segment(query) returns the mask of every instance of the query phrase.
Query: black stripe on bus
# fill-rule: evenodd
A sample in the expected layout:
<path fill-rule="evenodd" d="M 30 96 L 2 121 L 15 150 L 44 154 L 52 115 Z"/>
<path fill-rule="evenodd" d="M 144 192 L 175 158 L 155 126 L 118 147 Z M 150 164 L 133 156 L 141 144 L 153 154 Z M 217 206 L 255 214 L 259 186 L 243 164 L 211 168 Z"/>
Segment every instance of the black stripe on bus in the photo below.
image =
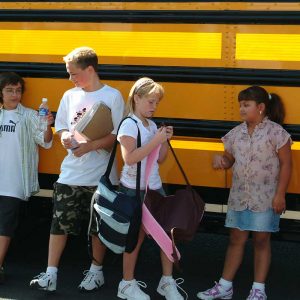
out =
<path fill-rule="evenodd" d="M 99 67 L 99 74 L 101 79 L 106 80 L 111 80 L 134 81 L 141 77 L 146 76 L 162 82 L 193 83 L 224 84 L 245 85 L 260 85 L 283 86 L 300 86 L 300 70 L 256 69 L 243 68 L 195 67 L 152 66 L 142 65 L 115 65 L 101 64 Z M 69 78 L 64 64 L 38 63 L 29 63 L 23 62 L 19 63 L 11 62 L 0 62 L 0 72 L 11 71 L 18 72 L 22 77 L 41 78 Z"/>
<path fill-rule="evenodd" d="M 99 23 L 103 22 L 124 23 L 161 23 L 194 24 L 272 24 L 291 25 L 300 24 L 300 11 L 271 11 L 267 10 L 263 11 L 222 10 L 178 10 L 180 11 L 172 10 L 84 10 L 28 9 L 0 9 L 0 21 L 11 22 L 95 22 Z"/>
<path fill-rule="evenodd" d="M 241 122 L 229 121 L 206 120 L 194 119 L 190 119 L 168 118 L 158 118 L 154 117 L 153 119 L 158 126 L 163 124 L 170 125 L 174 127 L 174 135 L 177 136 L 195 137 L 216 138 L 220 138 Z M 298 141 L 300 140 L 300 125 L 296 124 L 286 124 L 282 126 L 290 133 L 293 140 Z"/>
<path fill-rule="evenodd" d="M 174 135 L 180 137 L 180 136 L 189 137 L 219 138 L 220 138 L 233 128 L 239 124 L 239 122 L 233 121 L 208 120 L 196 119 L 191 119 L 169 118 L 165 117 L 163 118 L 153 117 L 153 119 L 158 126 L 165 125 L 170 125 L 174 127 Z M 286 124 L 282 126 L 290 133 L 293 140 L 298 142 L 300 139 L 300 125 L 296 124 Z M 56 116 L 56 112 L 52 112 L 54 119 Z"/>
<path fill-rule="evenodd" d="M 250 3 L 255 2 L 259 2 L 266 3 L 264 2 L 271 3 L 275 3 L 274 0 L 254 0 L 250 1 L 242 0 L 233 0 L 229 1 L 225 0 L 217 0 L 219 1 L 211 0 L 204 0 L 206 1 L 200 0 L 172 0 L 174 1 L 166 0 L 151 0 L 153 1 L 145 0 L 111 0 L 108 2 L 126 2 L 124 3 L 131 2 L 143 2 L 152 3 L 163 2 L 161 3 L 178 2 L 189 3 L 189 2 L 193 3 L 214 2 L 219 2 L 223 3 L 223 2 L 227 3 L 242 2 Z M 73 3 L 80 2 L 90 2 L 92 1 L 88 0 L 73 0 L 69 1 L 55 0 L 50 1 L 52 2 L 56 2 L 60 3 L 69 2 L 75 2 Z M 279 0 L 275 2 L 278 3 L 290 3 L 299 2 L 299 0 Z M 41 0 L 35 0 L 31 1 L 25 0 L 19 0 L 18 2 L 33 2 L 33 3 L 37 2 L 41 2 Z M 15 2 L 17 1 L 13 0 L 3 0 L 0 2 Z M 93 0 L 92 2 L 106 2 L 107 1 L 101 0 Z"/>
<path fill-rule="evenodd" d="M 189 3 L 189 2 L 193 3 L 214 2 L 219 2 L 223 3 L 223 2 L 227 3 L 242 2 L 250 3 L 255 2 L 259 2 L 266 3 L 264 2 L 271 3 L 275 3 L 274 0 L 254 0 L 250 1 L 242 0 L 233 0 L 229 1 L 225 0 L 217 0 L 219 1 L 211 0 L 204 0 L 206 1 L 200 0 L 172 0 L 174 1 L 166 0 L 151 0 L 153 1 L 145 0 L 111 0 L 108 2 L 126 2 L 124 3 L 131 2 L 143 2 L 152 3 L 163 2 L 161 3 L 178 2 Z M 92 1 L 88 0 L 74 0 L 70 1 L 54 0 L 50 1 L 52 2 L 56 2 L 60 3 L 69 2 L 75 2 L 73 3 L 80 2 L 90 2 Z M 299 0 L 279 0 L 275 2 L 278 3 L 290 3 L 299 2 Z M 16 2 L 29 2 L 35 3 L 36 2 L 41 2 L 41 0 L 35 0 L 31 1 L 25 0 L 19 0 L 19 1 Z M 13 0 L 3 0 L 0 2 L 15 2 L 17 1 Z M 99 0 L 93 0 L 92 2 L 106 2 L 107 1 Z"/>

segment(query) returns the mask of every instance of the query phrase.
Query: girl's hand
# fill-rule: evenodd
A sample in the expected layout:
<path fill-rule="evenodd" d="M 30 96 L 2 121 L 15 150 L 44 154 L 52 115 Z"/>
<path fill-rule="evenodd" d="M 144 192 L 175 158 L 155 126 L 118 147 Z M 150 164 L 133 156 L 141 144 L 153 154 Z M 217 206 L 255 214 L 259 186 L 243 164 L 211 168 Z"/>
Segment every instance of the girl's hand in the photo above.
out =
<path fill-rule="evenodd" d="M 213 158 L 212 167 L 215 169 L 224 169 L 228 168 L 228 164 L 229 166 L 227 159 L 222 155 L 215 155 Z"/>
<path fill-rule="evenodd" d="M 154 137 L 154 138 L 157 142 L 157 144 L 161 144 L 167 141 L 168 138 L 167 129 L 166 127 L 160 127 L 156 133 Z"/>
<path fill-rule="evenodd" d="M 167 126 L 165 127 L 166 129 L 167 139 L 170 140 L 172 138 L 173 134 L 173 126 Z"/>
<path fill-rule="evenodd" d="M 281 214 L 285 212 L 286 208 L 286 204 L 285 195 L 280 195 L 276 193 L 274 198 L 272 204 L 273 209 L 276 214 Z"/>

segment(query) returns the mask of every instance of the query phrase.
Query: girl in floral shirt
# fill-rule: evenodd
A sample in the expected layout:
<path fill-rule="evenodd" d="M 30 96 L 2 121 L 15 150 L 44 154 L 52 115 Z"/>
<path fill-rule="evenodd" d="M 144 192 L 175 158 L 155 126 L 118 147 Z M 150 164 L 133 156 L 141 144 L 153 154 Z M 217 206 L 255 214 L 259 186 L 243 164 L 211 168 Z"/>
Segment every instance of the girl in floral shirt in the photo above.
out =
<path fill-rule="evenodd" d="M 233 292 L 232 281 L 242 261 L 245 244 L 251 231 L 252 233 L 254 248 L 254 282 L 247 300 L 262 300 L 267 299 L 265 291 L 265 282 L 271 259 L 271 251 L 270 242 L 271 232 L 278 232 L 280 215 L 286 210 L 285 195 L 291 172 L 291 142 L 290 135 L 281 127 L 284 117 L 284 109 L 280 98 L 274 94 L 269 94 L 262 87 L 252 86 L 240 92 L 238 97 L 241 117 L 244 122 L 234 128 L 222 138 L 225 148 L 225 153 L 214 158 L 213 165 L 214 169 L 233 169 L 232 186 L 230 192 L 225 226 L 230 228 L 230 240 L 227 252 L 222 276 L 212 289 L 197 293 L 197 297 L 204 300 L 219 299 L 232 299 Z"/>

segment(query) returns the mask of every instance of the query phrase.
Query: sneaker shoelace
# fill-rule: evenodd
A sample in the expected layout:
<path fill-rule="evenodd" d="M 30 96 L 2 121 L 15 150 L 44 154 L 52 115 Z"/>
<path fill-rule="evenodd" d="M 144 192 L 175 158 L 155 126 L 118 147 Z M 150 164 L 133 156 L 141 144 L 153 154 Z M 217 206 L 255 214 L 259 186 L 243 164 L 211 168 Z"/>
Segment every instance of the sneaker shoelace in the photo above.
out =
<path fill-rule="evenodd" d="M 136 280 L 134 284 L 134 288 L 140 293 L 140 292 L 144 294 L 144 293 L 140 288 L 140 287 L 145 288 L 147 288 L 147 284 L 146 283 L 142 281 L 138 281 Z"/>
<path fill-rule="evenodd" d="M 185 299 L 186 300 L 188 299 L 188 295 L 186 291 L 180 286 L 183 282 L 184 284 L 184 279 L 182 278 L 176 278 L 178 279 L 174 279 L 173 283 L 174 281 L 174 288 L 176 288 L 183 292 L 184 293 Z M 172 282 L 168 284 L 173 285 L 172 283 Z"/>
<path fill-rule="evenodd" d="M 184 284 L 184 279 L 182 278 L 178 278 L 174 280 L 177 288 L 179 289 L 184 293 L 185 297 L 186 300 L 188 299 L 188 295 L 186 291 L 180 286 L 183 282 Z"/>
<path fill-rule="evenodd" d="M 86 282 L 91 282 L 91 281 L 96 275 L 95 273 L 90 271 L 91 270 L 85 270 L 84 272 L 83 270 L 83 275 L 85 275 L 84 279 L 82 281 L 81 285 Z"/>
<path fill-rule="evenodd" d="M 41 273 L 38 275 L 33 278 L 35 279 L 42 279 L 43 278 L 44 279 L 51 276 L 49 273 L 41 272 L 43 273 Z"/>
<path fill-rule="evenodd" d="M 144 287 L 142 288 L 147 288 L 147 284 L 145 282 L 141 281 L 136 281 L 136 284 L 139 286 Z"/>
<path fill-rule="evenodd" d="M 46 282 L 46 286 L 42 288 L 45 288 L 51 286 L 52 282 L 53 283 L 51 279 L 52 279 L 53 275 L 54 274 L 48 273 L 43 272 L 38 275 L 33 278 L 39 280 L 40 280 L 40 279 L 45 281 L 48 280 L 48 282 Z M 38 283 L 39 285 L 41 284 L 39 283 Z"/>
<path fill-rule="evenodd" d="M 135 280 L 133 283 L 129 283 L 123 287 L 121 291 L 124 293 L 126 290 L 132 286 L 133 288 L 134 289 L 139 291 L 137 292 L 141 292 L 144 293 L 140 288 L 140 287 L 147 288 L 147 286 L 145 282 L 141 281 L 139 281 Z"/>

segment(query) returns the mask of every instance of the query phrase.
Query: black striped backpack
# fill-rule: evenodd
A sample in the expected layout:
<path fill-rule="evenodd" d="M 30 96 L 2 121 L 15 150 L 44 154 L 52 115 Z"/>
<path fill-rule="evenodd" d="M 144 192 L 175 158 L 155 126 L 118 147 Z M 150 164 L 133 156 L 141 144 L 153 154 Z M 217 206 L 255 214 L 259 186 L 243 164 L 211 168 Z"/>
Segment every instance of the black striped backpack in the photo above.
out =
<path fill-rule="evenodd" d="M 91 203 L 91 215 L 89 227 L 89 232 L 91 226 L 93 215 L 96 217 L 97 229 L 98 236 L 102 243 L 115 253 L 119 254 L 125 252 L 132 252 L 135 248 L 138 240 L 138 236 L 141 224 L 142 208 L 142 201 L 140 195 L 140 184 L 141 162 L 137 163 L 136 195 L 132 197 L 118 191 L 116 187 L 112 185 L 109 176 L 112 168 L 116 153 L 118 142 L 116 138 L 106 171 L 100 179 L 97 189 L 94 194 Z M 141 147 L 141 141 L 140 132 L 138 128 L 137 147 Z M 125 117 L 121 122 L 119 126 L 118 131 L 123 121 L 129 118 L 133 120 L 137 126 L 137 121 L 129 117 Z"/>

